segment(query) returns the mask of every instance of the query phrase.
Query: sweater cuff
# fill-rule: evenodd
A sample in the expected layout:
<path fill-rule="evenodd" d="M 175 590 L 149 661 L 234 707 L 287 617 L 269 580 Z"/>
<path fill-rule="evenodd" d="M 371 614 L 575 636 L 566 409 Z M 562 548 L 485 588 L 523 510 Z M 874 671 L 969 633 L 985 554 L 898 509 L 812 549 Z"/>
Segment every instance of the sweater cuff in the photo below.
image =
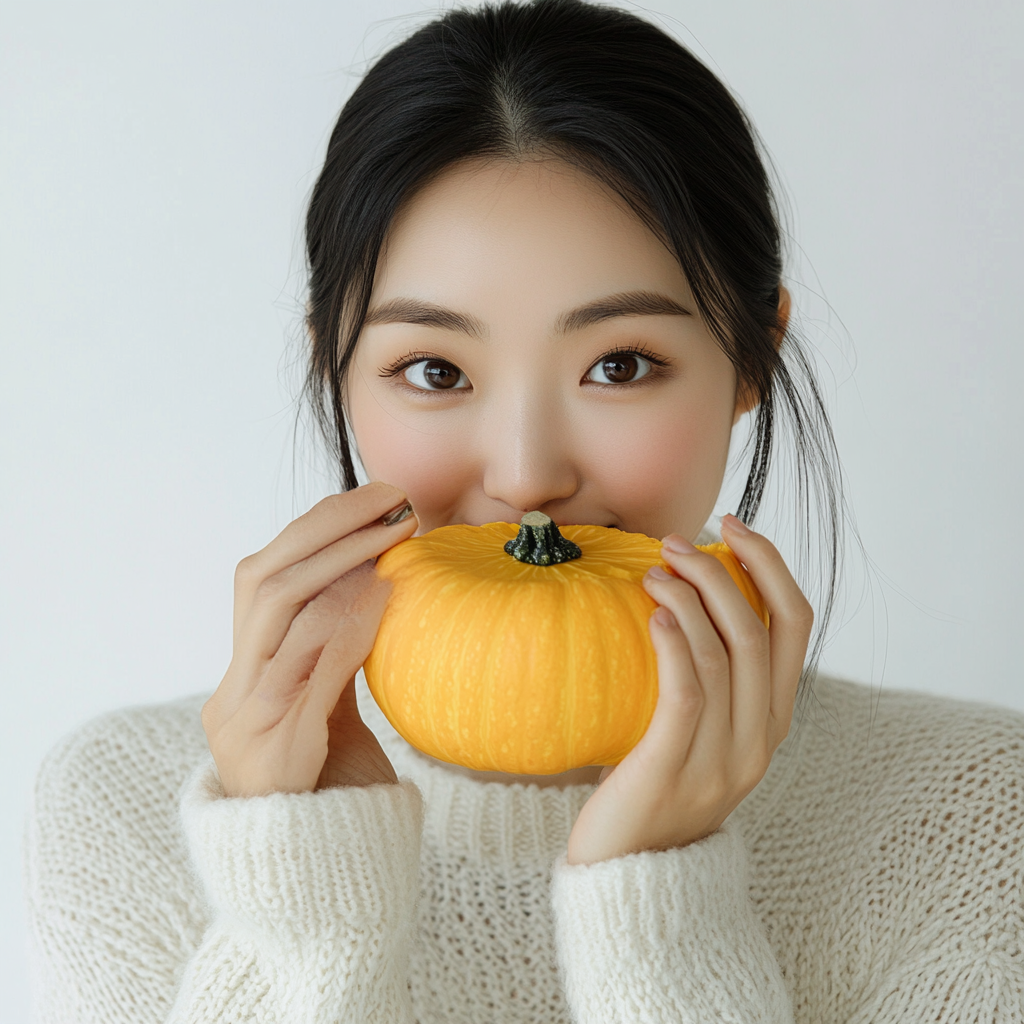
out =
<path fill-rule="evenodd" d="M 558 959 L 568 1002 L 580 1024 L 608 1021 L 750 1020 L 781 1021 L 792 1019 L 780 970 L 749 897 L 749 872 L 745 846 L 737 827 L 727 820 L 715 833 L 684 848 L 636 853 L 589 865 L 568 865 L 564 851 L 553 864 L 552 897 Z"/>
<path fill-rule="evenodd" d="M 275 793 L 260 797 L 226 798 L 213 760 L 193 773 L 183 790 L 181 804 L 182 820 L 194 863 L 214 912 L 248 930 L 298 942 L 350 935 L 361 926 L 401 932 L 411 919 L 418 892 L 423 807 L 420 791 L 410 779 L 364 787 L 341 787 L 306 793 Z"/>

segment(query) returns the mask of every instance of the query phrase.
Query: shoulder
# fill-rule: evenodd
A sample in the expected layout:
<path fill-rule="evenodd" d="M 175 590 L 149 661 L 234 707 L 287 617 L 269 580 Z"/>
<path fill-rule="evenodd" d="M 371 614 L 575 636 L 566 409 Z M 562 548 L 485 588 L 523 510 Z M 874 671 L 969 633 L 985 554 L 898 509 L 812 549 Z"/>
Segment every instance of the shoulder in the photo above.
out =
<path fill-rule="evenodd" d="M 176 799 L 183 781 L 209 751 L 199 716 L 206 695 L 195 695 L 164 703 L 126 708 L 99 716 L 65 737 L 48 753 L 38 772 L 34 793 L 34 814 L 73 806 L 81 802 L 103 802 L 113 809 L 126 799 L 143 798 L 154 807 Z"/>
<path fill-rule="evenodd" d="M 917 691 L 874 687 L 828 677 L 818 677 L 806 699 L 798 743 L 812 759 L 835 761 L 839 756 L 847 785 L 893 787 L 925 797 L 972 799 L 997 776 L 1018 780 L 1024 767 L 1024 713 L 1007 707 L 944 697 Z M 837 776 L 841 767 L 837 764 L 825 775 Z"/>
<path fill-rule="evenodd" d="M 854 918 L 875 915 L 878 930 L 910 936 L 909 947 L 936 941 L 937 934 L 976 950 L 1019 949 L 1022 939 L 1022 897 L 1018 865 L 1024 849 L 1024 714 L 1010 708 L 818 677 L 795 736 L 786 739 L 783 763 L 789 762 L 781 816 L 766 826 L 766 844 L 775 854 L 794 831 L 814 838 L 794 860 L 793 870 L 818 888 L 832 915 L 842 909 L 849 929 Z"/>
<path fill-rule="evenodd" d="M 178 812 L 179 794 L 189 775 L 209 754 L 199 715 L 206 696 L 195 696 L 163 704 L 131 708 L 97 717 L 61 741 L 46 757 L 36 779 L 26 837 L 26 891 L 34 948 L 37 1006 L 53 1017 L 77 1017 L 82 1008 L 120 1005 L 126 999 L 146 1011 L 147 1018 L 164 1019 L 177 972 L 201 939 L 207 909 L 193 877 Z"/>
<path fill-rule="evenodd" d="M 980 842 L 999 835 L 1012 825 L 1024 825 L 1024 802 L 1021 791 L 1024 774 L 1024 714 L 1014 709 L 905 690 L 881 688 L 820 676 L 808 695 L 792 746 L 800 763 L 799 785 L 806 790 L 820 790 L 822 799 L 832 804 L 832 816 L 864 816 L 860 824 L 875 831 L 886 821 L 904 820 L 928 834 L 932 846 L 940 835 L 969 833 Z"/>
<path fill-rule="evenodd" d="M 98 854 L 117 860 L 131 847 L 155 854 L 175 848 L 178 841 L 178 798 L 188 775 L 210 754 L 199 715 L 206 695 L 197 695 L 166 703 L 128 708 L 97 717 L 63 739 L 46 756 L 38 772 L 32 796 L 29 839 L 35 874 L 55 869 L 59 863 L 94 863 Z"/>

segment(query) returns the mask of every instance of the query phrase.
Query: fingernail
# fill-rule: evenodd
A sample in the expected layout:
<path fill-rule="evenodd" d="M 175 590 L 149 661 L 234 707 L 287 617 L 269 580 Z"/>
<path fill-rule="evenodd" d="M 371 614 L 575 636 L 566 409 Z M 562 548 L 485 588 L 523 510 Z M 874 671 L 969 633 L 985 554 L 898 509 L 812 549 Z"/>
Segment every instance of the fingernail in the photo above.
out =
<path fill-rule="evenodd" d="M 749 534 L 753 532 L 739 519 L 734 514 L 728 514 L 722 518 L 723 525 L 727 526 L 738 534 Z"/>
<path fill-rule="evenodd" d="M 647 575 L 658 580 L 667 580 L 673 578 L 659 566 L 655 565 L 648 570 Z"/>
<path fill-rule="evenodd" d="M 696 552 L 697 549 L 688 541 L 680 535 L 673 533 L 664 538 L 662 541 L 663 546 L 676 553 L 683 554 L 690 554 Z"/>
<path fill-rule="evenodd" d="M 662 626 L 670 628 L 677 625 L 675 617 L 668 609 L 663 606 L 659 606 L 654 612 L 652 617 Z"/>
<path fill-rule="evenodd" d="M 401 505 L 392 510 L 381 517 L 381 523 L 386 526 L 394 525 L 404 520 L 413 514 L 413 509 L 411 503 L 407 500 Z"/>

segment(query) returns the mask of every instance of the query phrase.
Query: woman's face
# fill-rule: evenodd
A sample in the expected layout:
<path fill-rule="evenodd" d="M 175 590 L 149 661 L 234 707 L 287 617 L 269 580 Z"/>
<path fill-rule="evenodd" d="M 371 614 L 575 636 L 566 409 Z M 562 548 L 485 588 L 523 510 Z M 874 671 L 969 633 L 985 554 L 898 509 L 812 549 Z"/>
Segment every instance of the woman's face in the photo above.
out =
<path fill-rule="evenodd" d="M 451 168 L 413 198 L 397 216 L 382 253 L 367 315 L 347 381 L 346 405 L 362 464 L 370 477 L 403 488 L 419 517 L 419 533 L 455 523 L 517 522 L 527 511 L 542 510 L 558 524 L 597 524 L 660 537 L 675 531 L 692 540 L 710 516 L 723 480 L 732 426 L 747 407 L 738 401 L 735 370 L 697 313 L 692 293 L 675 259 L 653 233 L 606 187 L 560 160 L 474 161 Z"/>

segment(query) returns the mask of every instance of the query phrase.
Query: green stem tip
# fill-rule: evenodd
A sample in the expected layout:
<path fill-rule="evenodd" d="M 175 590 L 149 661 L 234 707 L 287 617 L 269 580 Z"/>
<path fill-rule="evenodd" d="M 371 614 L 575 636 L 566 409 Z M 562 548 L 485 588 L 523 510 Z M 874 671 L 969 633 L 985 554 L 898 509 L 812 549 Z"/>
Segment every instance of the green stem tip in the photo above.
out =
<path fill-rule="evenodd" d="M 504 545 L 504 551 L 521 562 L 534 565 L 551 565 L 573 560 L 581 557 L 582 552 L 579 546 L 563 537 L 554 523 L 546 514 L 538 511 L 530 511 L 522 517 L 518 536 Z"/>

